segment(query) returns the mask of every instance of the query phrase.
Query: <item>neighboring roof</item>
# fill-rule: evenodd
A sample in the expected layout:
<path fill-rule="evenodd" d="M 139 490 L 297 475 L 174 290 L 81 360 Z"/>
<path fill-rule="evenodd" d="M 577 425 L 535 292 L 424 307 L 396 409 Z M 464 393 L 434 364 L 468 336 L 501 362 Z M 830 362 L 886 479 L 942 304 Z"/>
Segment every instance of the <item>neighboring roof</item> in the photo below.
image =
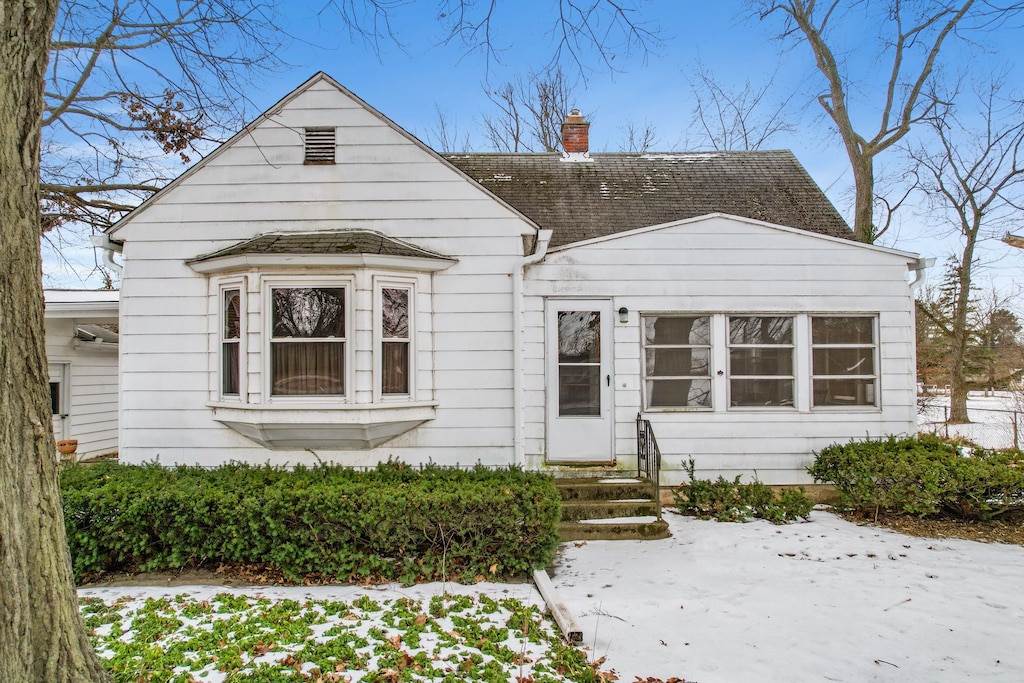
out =
<path fill-rule="evenodd" d="M 118 317 L 119 305 L 119 290 L 82 290 L 60 289 L 45 289 L 44 293 L 45 307 L 45 316 L 51 318 L 111 319 L 116 321 Z"/>
<path fill-rule="evenodd" d="M 330 230 L 332 231 L 263 234 L 210 254 L 200 256 L 188 262 L 192 264 L 225 257 L 254 254 L 273 255 L 291 255 L 308 254 L 323 255 L 346 254 L 366 254 L 447 260 L 451 258 L 375 232 L 366 230 Z"/>
<path fill-rule="evenodd" d="M 591 161 L 564 161 L 559 154 L 447 154 L 445 159 L 543 228 L 553 229 L 552 247 L 714 213 L 724 213 L 827 235 L 852 239 L 853 232 L 790 151 L 729 152 L 649 154 L 590 154 Z"/>

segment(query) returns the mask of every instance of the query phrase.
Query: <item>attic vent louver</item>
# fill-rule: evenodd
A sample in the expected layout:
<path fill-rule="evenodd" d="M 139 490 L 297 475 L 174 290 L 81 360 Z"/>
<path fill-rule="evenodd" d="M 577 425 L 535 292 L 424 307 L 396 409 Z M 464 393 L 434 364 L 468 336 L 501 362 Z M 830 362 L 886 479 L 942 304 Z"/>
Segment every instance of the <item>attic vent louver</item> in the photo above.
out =
<path fill-rule="evenodd" d="M 305 128 L 305 164 L 335 164 L 336 133 L 335 128 Z"/>

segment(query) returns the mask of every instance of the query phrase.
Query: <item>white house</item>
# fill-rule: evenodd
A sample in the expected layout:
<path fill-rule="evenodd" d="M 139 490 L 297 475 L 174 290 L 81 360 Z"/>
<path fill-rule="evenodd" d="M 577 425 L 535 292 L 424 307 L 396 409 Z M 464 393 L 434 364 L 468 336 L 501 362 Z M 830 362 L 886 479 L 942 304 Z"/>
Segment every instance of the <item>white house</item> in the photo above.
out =
<path fill-rule="evenodd" d="M 110 328 L 118 323 L 118 291 L 62 290 L 45 290 L 45 344 L 49 369 L 54 435 L 57 440 L 78 439 L 78 446 L 75 456 L 79 459 L 117 452 L 118 420 L 118 334 Z"/>
<path fill-rule="evenodd" d="M 317 74 L 109 230 L 103 244 L 123 261 L 120 325 L 122 397 L 119 450 L 123 461 L 213 465 L 233 461 L 290 465 L 326 461 L 365 467 L 392 458 L 414 463 L 509 465 L 593 471 L 636 469 L 638 412 L 651 421 L 663 454 L 662 484 L 681 481 L 683 460 L 693 457 L 703 475 L 757 474 L 766 483 L 804 482 L 813 451 L 834 442 L 915 430 L 913 283 L 922 264 L 913 254 L 858 243 L 827 199 L 789 152 L 646 155 L 588 153 L 588 124 L 574 113 L 563 128 L 567 153 L 439 155 L 323 73 Z"/>

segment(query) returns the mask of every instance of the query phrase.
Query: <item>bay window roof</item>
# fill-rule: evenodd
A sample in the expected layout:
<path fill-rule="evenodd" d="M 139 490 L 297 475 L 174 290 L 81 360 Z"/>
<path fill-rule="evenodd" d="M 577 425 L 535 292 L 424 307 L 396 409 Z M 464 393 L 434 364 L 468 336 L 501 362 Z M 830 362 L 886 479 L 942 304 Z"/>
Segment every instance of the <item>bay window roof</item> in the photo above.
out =
<path fill-rule="evenodd" d="M 267 265 L 272 266 L 322 266 L 377 267 L 424 272 L 441 271 L 456 263 L 456 259 L 374 231 L 357 229 L 349 230 L 342 229 L 310 232 L 290 232 L 262 234 L 211 253 L 199 256 L 187 262 L 192 269 L 201 273 L 213 273 L 234 269 Z"/>

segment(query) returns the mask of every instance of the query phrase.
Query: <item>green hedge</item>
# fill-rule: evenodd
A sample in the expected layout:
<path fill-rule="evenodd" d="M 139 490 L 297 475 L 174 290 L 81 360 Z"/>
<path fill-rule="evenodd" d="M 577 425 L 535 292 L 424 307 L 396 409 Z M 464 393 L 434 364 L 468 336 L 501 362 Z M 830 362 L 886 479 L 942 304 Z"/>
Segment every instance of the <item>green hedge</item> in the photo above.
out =
<path fill-rule="evenodd" d="M 997 451 L 975 448 L 966 453 L 960 447 L 933 436 L 923 435 L 918 437 L 871 440 L 832 445 L 821 451 L 808 471 L 817 481 L 834 484 L 839 494 L 841 506 L 865 512 L 885 510 L 918 515 L 948 514 L 969 519 L 991 519 L 1007 511 L 1024 505 L 1024 455 L 1019 451 Z"/>
<path fill-rule="evenodd" d="M 69 467 L 60 473 L 65 520 L 76 579 L 88 572 L 130 570 L 147 571 L 233 564 L 257 565 L 278 569 L 291 581 L 314 575 L 341 580 L 375 578 L 405 582 L 521 575 L 550 562 L 557 544 L 560 498 L 551 477 L 514 468 L 461 470 L 432 466 L 417 468 L 390 462 L 368 472 L 330 466 L 289 470 L 233 464 L 212 470 L 107 464 Z"/>

